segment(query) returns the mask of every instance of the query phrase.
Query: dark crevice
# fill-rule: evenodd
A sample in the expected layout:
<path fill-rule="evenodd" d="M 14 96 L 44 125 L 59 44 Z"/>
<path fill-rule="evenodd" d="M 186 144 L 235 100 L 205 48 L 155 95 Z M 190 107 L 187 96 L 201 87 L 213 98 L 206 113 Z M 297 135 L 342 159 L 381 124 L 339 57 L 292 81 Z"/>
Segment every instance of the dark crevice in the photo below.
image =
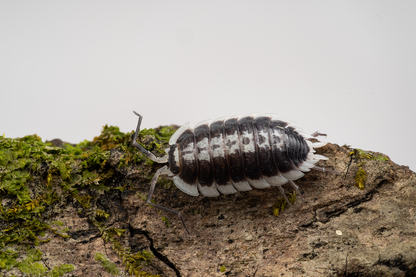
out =
<path fill-rule="evenodd" d="M 364 195 L 362 198 L 354 200 L 348 203 L 347 203 L 340 207 L 334 207 L 332 203 L 330 205 L 326 205 L 315 210 L 316 213 L 320 213 L 320 215 L 316 216 L 313 221 L 312 221 L 300 226 L 301 229 L 313 228 L 315 227 L 314 223 L 318 221 L 323 223 L 328 222 L 331 217 L 339 216 L 347 211 L 349 208 L 357 206 L 360 204 L 371 200 L 375 192 L 375 189 L 374 189 Z M 383 184 L 388 181 L 384 180 L 378 184 L 376 188 L 377 188 L 383 185 Z M 319 216 L 324 218 L 318 218 Z"/>
<path fill-rule="evenodd" d="M 150 245 L 150 249 L 157 258 L 164 263 L 175 272 L 178 277 L 181 277 L 181 275 L 179 271 L 176 267 L 167 257 L 156 250 L 154 246 L 153 239 L 149 236 L 148 232 L 141 230 L 136 229 L 129 225 L 129 230 L 131 234 L 131 236 L 134 236 L 134 234 L 144 235 L 147 239 L 148 240 Z"/>
<path fill-rule="evenodd" d="M 377 265 L 384 266 L 390 269 L 388 272 L 395 272 L 395 276 L 412 277 L 416 276 L 416 261 L 407 262 L 407 264 L 400 253 L 398 255 L 390 259 L 384 260 L 380 260 L 372 265 L 367 265 L 361 264 L 357 261 L 353 261 L 349 262 L 346 257 L 346 262 L 344 268 L 335 270 L 337 272 L 337 276 L 342 277 L 358 277 L 356 276 L 364 277 L 385 276 L 386 271 L 376 267 Z M 394 276 L 389 274 L 386 276 Z"/>
<path fill-rule="evenodd" d="M 67 231 L 67 234 L 74 240 L 79 242 L 80 243 L 90 243 L 93 239 L 102 237 L 101 236 L 100 233 L 92 228 L 91 228 L 87 230 L 75 231 Z"/>
<path fill-rule="evenodd" d="M 316 227 L 314 224 L 317 220 L 315 216 L 314 220 L 311 221 L 305 224 L 299 226 L 299 230 L 303 231 L 309 228 L 315 229 L 314 228 Z"/>
<path fill-rule="evenodd" d="M 45 259 L 41 258 L 41 260 L 43 263 L 48 269 L 50 272 L 51 269 L 46 262 Z"/>
<path fill-rule="evenodd" d="M 94 240 L 99 238 L 103 238 L 102 237 L 101 235 L 95 235 L 97 236 L 93 236 L 87 239 L 80 241 L 78 242 L 84 244 L 86 243 L 90 243 Z"/>
<path fill-rule="evenodd" d="M 397 256 L 392 258 L 388 260 L 380 260 L 374 265 L 383 265 L 393 269 L 393 268 L 397 268 L 401 271 L 404 272 L 406 277 L 409 276 L 416 276 L 416 261 L 413 261 L 413 264 L 408 264 L 400 253 Z"/>
<path fill-rule="evenodd" d="M 364 202 L 366 202 L 372 199 L 373 193 L 373 191 L 372 191 L 368 193 L 363 197 L 359 199 L 354 200 L 340 207 L 337 207 L 332 210 L 330 210 L 331 207 L 329 206 L 327 207 L 328 209 L 327 211 L 323 211 L 328 221 L 331 217 L 339 216 L 344 213 L 350 208 L 355 207 Z"/>

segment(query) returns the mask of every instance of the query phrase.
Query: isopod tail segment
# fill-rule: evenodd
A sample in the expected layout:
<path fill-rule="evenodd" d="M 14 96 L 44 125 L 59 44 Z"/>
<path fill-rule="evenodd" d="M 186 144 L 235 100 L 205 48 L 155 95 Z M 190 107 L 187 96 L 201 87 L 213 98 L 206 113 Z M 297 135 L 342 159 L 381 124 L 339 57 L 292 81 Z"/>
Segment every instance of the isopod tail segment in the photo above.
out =
<path fill-rule="evenodd" d="M 314 166 L 312 169 L 323 172 L 329 172 L 335 174 L 340 174 L 340 172 L 333 170 L 327 169 L 322 167 Z M 319 136 L 327 136 L 326 134 L 320 133 L 317 131 L 312 134 L 311 133 L 311 137 L 315 138 Z M 321 143 L 321 145 L 317 146 L 314 147 L 316 148 L 321 147 L 325 145 L 327 143 Z M 308 140 L 310 140 L 309 138 Z"/>
<path fill-rule="evenodd" d="M 293 126 L 290 122 L 281 120 L 275 115 L 262 115 L 252 114 L 244 116 L 235 116 L 199 122 L 192 131 L 188 123 L 180 127 L 171 137 L 169 141 L 170 148 L 164 150 L 168 153 L 163 157 L 157 157 L 136 142 L 140 129 L 142 116 L 134 112 L 139 118 L 137 127 L 133 140 L 133 145 L 155 163 L 169 163 L 157 170 L 151 182 L 147 202 L 150 205 L 175 214 L 179 216 L 188 234 L 190 234 L 180 212 L 152 203 L 151 201 L 158 178 L 164 176 L 173 179 L 175 186 L 185 193 L 194 196 L 198 196 L 200 192 L 203 196 L 214 197 L 224 194 L 233 194 L 239 191 L 248 191 L 253 188 L 260 189 L 276 186 L 289 205 L 292 204 L 287 198 L 282 185 L 288 182 L 296 191 L 297 195 L 304 201 L 298 187 L 293 181 L 303 177 L 304 173 L 313 169 L 324 172 L 340 173 L 316 166 L 317 161 L 329 159 L 316 153 L 314 149 L 323 146 L 327 143 L 315 142 L 316 137 L 326 135 L 316 132 L 310 135 L 303 132 L 300 128 Z"/>

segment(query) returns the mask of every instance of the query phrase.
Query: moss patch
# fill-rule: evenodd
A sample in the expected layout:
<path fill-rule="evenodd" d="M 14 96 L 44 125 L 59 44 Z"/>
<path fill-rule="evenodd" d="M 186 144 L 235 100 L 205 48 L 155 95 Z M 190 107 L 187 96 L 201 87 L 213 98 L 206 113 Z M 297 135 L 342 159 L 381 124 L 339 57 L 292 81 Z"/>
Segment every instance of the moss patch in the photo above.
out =
<path fill-rule="evenodd" d="M 358 170 L 354 178 L 356 186 L 361 190 L 364 190 L 367 179 L 367 173 L 364 168 L 365 164 L 366 164 L 366 160 L 383 161 L 387 161 L 388 159 L 389 158 L 385 157 L 379 155 L 375 156 L 371 154 L 360 149 L 354 149 L 348 154 L 350 155 L 352 159 L 356 160 L 358 163 Z"/>
<path fill-rule="evenodd" d="M 280 198 L 279 198 L 277 202 L 273 205 L 273 213 L 276 217 L 277 216 L 287 208 L 288 204 L 284 197 Z M 296 191 L 292 191 L 294 192 L 288 193 L 286 195 L 288 200 L 293 204 L 295 203 L 296 199 Z"/>
<path fill-rule="evenodd" d="M 104 211 L 97 208 L 95 203 L 100 196 L 112 190 L 122 191 L 129 188 L 129 182 L 125 181 L 115 184 L 109 181 L 117 177 L 122 178 L 118 171 L 126 168 L 131 165 L 138 167 L 145 163 L 149 164 L 148 159 L 131 145 L 133 132 L 123 134 L 118 127 L 105 125 L 101 134 L 91 142 L 85 141 L 75 145 L 65 144 L 61 147 L 56 147 L 50 143 L 44 142 L 36 135 L 32 135 L 14 139 L 0 136 L 0 270 L 18 269 L 25 274 L 49 274 L 49 276 L 59 276 L 74 269 L 72 265 L 63 265 L 49 270 L 36 262 L 40 258 L 41 252 L 35 247 L 41 243 L 47 243 L 50 239 L 43 238 L 49 234 L 68 238 L 67 230 L 62 222 L 49 220 L 64 210 L 66 205 L 75 203 L 85 214 L 99 218 L 101 227 L 105 229 L 105 222 L 111 216 Z M 155 153 L 163 154 L 168 145 L 169 138 L 175 132 L 175 127 L 161 127 L 156 129 L 145 129 L 140 132 L 138 140 L 145 148 Z M 121 153 L 116 165 L 108 163 L 113 150 Z M 137 274 L 137 268 L 126 262 L 126 270 L 137 276 L 146 276 Z M 138 178 L 149 179 L 149 171 L 145 171 Z M 128 254 L 138 259 L 137 254 Z M 108 230 L 101 235 L 108 234 Z"/>

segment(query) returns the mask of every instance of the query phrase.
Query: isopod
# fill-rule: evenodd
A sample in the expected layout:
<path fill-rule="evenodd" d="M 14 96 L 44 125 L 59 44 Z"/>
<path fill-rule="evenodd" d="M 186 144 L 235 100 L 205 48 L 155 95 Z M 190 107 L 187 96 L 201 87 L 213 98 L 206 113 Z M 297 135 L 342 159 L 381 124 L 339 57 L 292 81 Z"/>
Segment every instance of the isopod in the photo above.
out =
<path fill-rule="evenodd" d="M 165 149 L 166 155 L 162 157 L 157 157 L 136 142 L 142 120 L 142 116 L 134 112 L 139 118 L 137 127 L 132 144 L 154 162 L 168 164 L 157 170 L 151 182 L 147 203 L 156 207 L 175 214 L 179 216 L 188 234 L 189 232 L 182 217 L 179 212 L 151 202 L 156 183 L 159 177 L 164 176 L 172 179 L 177 188 L 187 194 L 194 196 L 201 194 L 208 197 L 215 197 L 221 194 L 233 194 L 239 191 L 248 191 L 253 188 L 260 189 L 276 186 L 289 204 L 290 204 L 281 185 L 289 182 L 303 201 L 298 187 L 293 181 L 302 177 L 311 169 L 339 173 L 314 165 L 320 160 L 327 160 L 328 158 L 315 153 L 314 148 L 319 148 L 327 144 L 320 142 L 311 142 L 312 138 L 326 135 L 316 132 L 310 135 L 305 133 L 291 122 L 279 119 L 276 115 L 268 114 L 225 117 L 214 120 L 208 120 L 200 122 L 191 131 L 189 123 L 183 124 L 171 137 L 169 141 L 170 148 Z"/>

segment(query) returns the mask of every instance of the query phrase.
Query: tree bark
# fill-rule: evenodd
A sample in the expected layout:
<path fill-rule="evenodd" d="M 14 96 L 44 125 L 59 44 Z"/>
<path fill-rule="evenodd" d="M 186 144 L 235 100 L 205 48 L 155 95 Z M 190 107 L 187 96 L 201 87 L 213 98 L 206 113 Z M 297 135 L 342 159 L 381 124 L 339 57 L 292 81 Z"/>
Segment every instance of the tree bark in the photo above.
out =
<path fill-rule="evenodd" d="M 126 168 L 118 168 L 123 152 L 114 148 L 107 163 L 118 173 L 107 181 L 115 186 L 129 181 L 133 189 L 121 191 L 115 190 L 106 191 L 92 200 L 90 209 L 82 209 L 77 201 L 70 201 L 62 208 L 62 212 L 50 219 L 62 221 L 70 230 L 68 234 L 71 238 L 64 238 L 50 234 L 51 241 L 37 246 L 43 254 L 42 260 L 49 269 L 58 264 L 73 264 L 76 269 L 67 276 L 117 276 L 107 272 L 94 257 L 97 252 L 103 253 L 119 270 L 118 277 L 126 268 L 112 240 L 104 239 L 102 230 L 112 228 L 125 230 L 122 235 L 114 235 L 122 248 L 134 253 L 144 250 L 151 251 L 155 257 L 140 270 L 149 274 L 166 276 L 416 276 L 416 175 L 406 167 L 398 165 L 389 160 L 366 159 L 363 165 L 362 160 L 350 154 L 352 150 L 346 146 L 327 144 L 316 152 L 327 157 L 328 161 L 320 161 L 319 166 L 338 171 L 342 174 L 325 173 L 313 170 L 295 182 L 300 188 L 304 202 L 298 197 L 294 205 L 288 207 L 275 216 L 273 212 L 276 202 L 283 197 L 275 187 L 240 193 L 236 199 L 234 195 L 224 195 L 214 198 L 198 198 L 184 194 L 169 182 L 157 186 L 153 198 L 155 203 L 181 212 L 191 235 L 187 234 L 180 220 L 177 216 L 149 206 L 146 201 L 150 180 L 141 178 L 144 169 L 149 178 L 161 165 L 148 166 L 133 164 Z M 360 167 L 367 173 L 367 179 L 363 191 L 358 188 L 354 179 Z M 110 215 L 107 219 L 98 220 L 102 227 L 101 232 L 90 215 L 99 209 Z M 386 157 L 381 153 L 366 152 L 373 157 Z M 16 271 L 2 271 L 0 275 L 9 276 Z M 289 185 L 284 185 L 286 193 L 292 189 Z"/>

